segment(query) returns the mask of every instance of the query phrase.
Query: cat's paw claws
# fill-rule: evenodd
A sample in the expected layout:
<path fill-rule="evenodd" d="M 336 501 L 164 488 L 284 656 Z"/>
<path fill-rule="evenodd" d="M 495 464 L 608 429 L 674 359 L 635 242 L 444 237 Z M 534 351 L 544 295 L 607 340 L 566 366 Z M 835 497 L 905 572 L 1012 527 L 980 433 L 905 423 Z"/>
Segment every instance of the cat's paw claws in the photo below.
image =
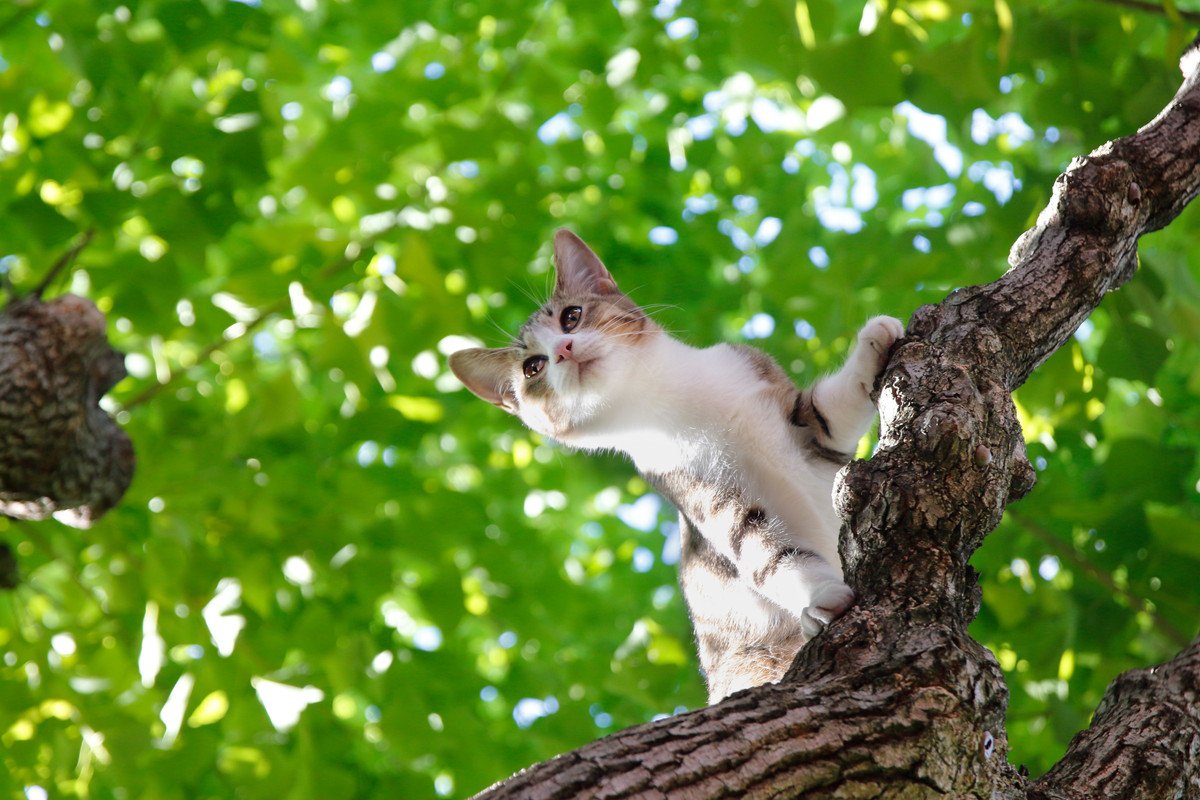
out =
<path fill-rule="evenodd" d="M 869 320 L 860 331 L 858 338 L 860 343 L 870 347 L 876 356 L 877 368 L 882 368 L 893 346 L 904 334 L 904 326 L 898 319 L 887 316 L 878 316 Z"/>
<path fill-rule="evenodd" d="M 854 600 L 854 592 L 842 582 L 830 582 L 818 588 L 813 597 L 810 605 L 802 611 L 800 621 L 803 632 L 809 638 L 816 636 L 833 620 L 842 615 Z"/>

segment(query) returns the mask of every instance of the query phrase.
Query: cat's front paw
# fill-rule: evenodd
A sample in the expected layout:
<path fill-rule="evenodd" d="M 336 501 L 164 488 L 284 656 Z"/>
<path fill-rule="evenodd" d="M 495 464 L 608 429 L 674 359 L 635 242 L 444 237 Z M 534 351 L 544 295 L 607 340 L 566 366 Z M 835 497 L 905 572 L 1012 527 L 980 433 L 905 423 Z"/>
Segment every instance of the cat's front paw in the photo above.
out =
<path fill-rule="evenodd" d="M 842 581 L 830 581 L 817 588 L 813 595 L 811 604 L 802 611 L 800 621 L 803 632 L 810 639 L 818 634 L 833 620 L 842 615 L 854 600 L 854 592 Z"/>
<path fill-rule="evenodd" d="M 868 349 L 875 357 L 875 375 L 886 364 L 887 358 L 896 341 L 904 335 L 904 327 L 900 320 L 887 316 L 877 316 L 869 320 L 859 332 L 858 339 L 860 346 Z"/>
<path fill-rule="evenodd" d="M 871 397 L 872 389 L 877 377 L 883 369 L 895 344 L 904 334 L 903 324 L 896 318 L 885 316 L 878 316 L 869 320 L 859 332 L 857 345 L 852 358 L 860 387 L 868 399 Z"/>

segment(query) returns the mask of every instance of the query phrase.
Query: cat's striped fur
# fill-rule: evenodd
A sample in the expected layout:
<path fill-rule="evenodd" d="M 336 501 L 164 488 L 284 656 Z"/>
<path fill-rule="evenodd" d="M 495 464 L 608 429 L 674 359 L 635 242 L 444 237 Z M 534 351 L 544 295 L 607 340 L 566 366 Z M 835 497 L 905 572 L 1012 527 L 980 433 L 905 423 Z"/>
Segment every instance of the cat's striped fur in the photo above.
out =
<path fill-rule="evenodd" d="M 722 344 L 699 351 L 671 337 L 621 291 L 598 258 L 572 233 L 560 230 L 555 238 L 556 288 L 550 300 L 531 316 L 510 348 L 462 350 L 451 357 L 451 368 L 471 391 L 520 417 L 531 428 L 576 449 L 624 451 L 647 481 L 679 510 L 681 540 L 680 577 L 712 703 L 740 689 L 780 679 L 801 645 L 849 606 L 854 596 L 842 579 L 837 548 L 839 524 L 831 504 L 834 475 L 849 459 L 875 416 L 868 392 L 890 348 L 904 331 L 897 320 L 881 316 L 868 321 L 843 369 L 800 391 L 768 355 L 747 346 Z"/>

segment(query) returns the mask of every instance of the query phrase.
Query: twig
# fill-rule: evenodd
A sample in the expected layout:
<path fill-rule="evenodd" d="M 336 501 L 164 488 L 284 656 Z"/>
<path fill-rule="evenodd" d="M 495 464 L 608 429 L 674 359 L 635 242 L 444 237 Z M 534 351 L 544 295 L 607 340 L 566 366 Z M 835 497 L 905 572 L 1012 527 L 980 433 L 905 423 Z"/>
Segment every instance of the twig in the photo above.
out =
<path fill-rule="evenodd" d="M 1163 3 L 1146 0 L 1098 0 L 1098 1 L 1131 9 L 1151 14 L 1163 15 L 1169 17 L 1176 16 L 1180 19 L 1193 24 L 1200 24 L 1200 12 L 1189 11 L 1176 8 L 1173 14 L 1167 11 Z"/>
<path fill-rule="evenodd" d="M 1063 542 L 1050 531 L 1025 515 L 1010 508 L 1005 511 L 1007 516 L 1077 569 L 1087 574 L 1094 580 L 1113 593 L 1122 597 L 1129 606 L 1144 611 L 1149 617 L 1156 628 L 1176 645 L 1182 648 L 1188 645 L 1193 639 L 1160 615 L 1150 610 L 1151 602 L 1125 587 L 1119 586 L 1112 576 L 1087 560 L 1071 546 Z"/>
<path fill-rule="evenodd" d="M 232 343 L 241 339 L 261 327 L 270 317 L 283 311 L 288 307 L 290 300 L 285 297 L 260 309 L 256 317 L 242 324 L 242 329 L 234 335 L 224 337 L 205 346 L 198 354 L 195 363 L 199 364 Z M 344 250 L 342 255 L 319 270 L 317 274 L 318 280 L 327 277 L 351 264 L 372 246 L 385 231 L 352 244 L 357 245 L 355 257 L 346 255 Z M 150 385 L 121 406 L 118 411 L 127 410 L 144 404 L 170 386 L 183 374 L 183 370 L 173 372 L 165 381 Z"/>
<path fill-rule="evenodd" d="M 80 240 L 58 259 L 41 281 L 31 292 L 31 296 L 40 299 L 50 284 L 58 275 L 64 269 L 71 264 L 80 252 L 89 245 L 95 234 L 95 229 L 90 229 L 85 232 Z"/>
<path fill-rule="evenodd" d="M 273 315 L 285 310 L 289 301 L 285 299 L 276 302 L 260 310 L 258 316 L 251 320 L 242 324 L 242 328 L 237 334 L 212 342 L 204 347 L 197 356 L 195 363 L 199 364 L 228 345 L 243 338 L 259 328 Z M 164 381 L 152 384 L 121 406 L 119 410 L 127 410 L 143 404 L 156 396 L 174 383 L 185 371 L 179 370 L 174 372 Z"/>

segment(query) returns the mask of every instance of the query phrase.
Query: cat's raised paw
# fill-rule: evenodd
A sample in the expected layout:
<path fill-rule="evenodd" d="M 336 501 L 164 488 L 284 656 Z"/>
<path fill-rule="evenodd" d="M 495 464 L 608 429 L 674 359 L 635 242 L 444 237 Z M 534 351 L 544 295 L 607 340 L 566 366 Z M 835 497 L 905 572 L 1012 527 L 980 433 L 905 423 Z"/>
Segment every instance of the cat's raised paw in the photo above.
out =
<path fill-rule="evenodd" d="M 818 587 L 813 596 L 811 604 L 801 613 L 801 627 L 805 635 L 810 638 L 818 634 L 833 620 L 842 615 L 854 600 L 854 593 L 847 585 L 839 581 L 830 581 Z"/>
<path fill-rule="evenodd" d="M 858 337 L 860 343 L 869 347 L 876 357 L 878 368 L 882 368 L 890 351 L 897 340 L 904 336 L 904 326 L 898 319 L 887 316 L 878 316 L 870 319 L 859 332 Z"/>

